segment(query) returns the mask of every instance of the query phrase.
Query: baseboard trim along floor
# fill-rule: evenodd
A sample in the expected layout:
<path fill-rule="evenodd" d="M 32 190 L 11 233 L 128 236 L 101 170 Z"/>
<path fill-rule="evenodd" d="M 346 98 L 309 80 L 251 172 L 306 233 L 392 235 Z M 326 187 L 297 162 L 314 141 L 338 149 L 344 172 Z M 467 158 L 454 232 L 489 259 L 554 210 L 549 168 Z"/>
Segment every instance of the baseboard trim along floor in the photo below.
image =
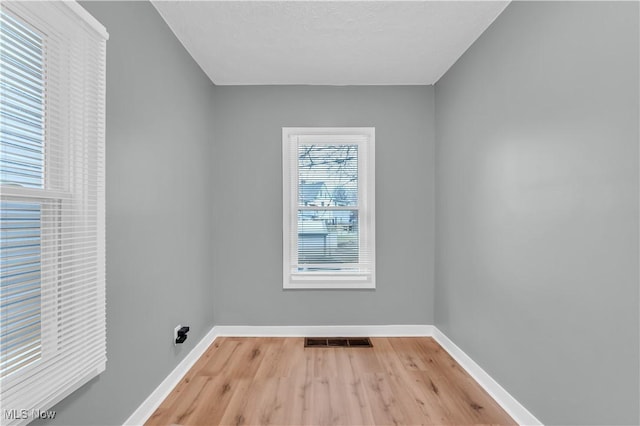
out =
<path fill-rule="evenodd" d="M 541 425 L 542 423 L 501 386 L 497 382 L 435 326 L 431 325 L 374 325 L 352 326 L 223 326 L 214 326 L 135 411 L 124 423 L 124 425 L 143 425 L 180 381 L 218 336 L 253 337 L 315 337 L 330 336 L 353 337 L 359 336 L 378 337 L 431 337 L 456 360 L 513 419 L 520 425 Z"/>
<path fill-rule="evenodd" d="M 448 352 L 451 356 L 481 387 L 520 425 L 542 425 L 542 423 L 510 394 L 462 350 L 456 345 L 443 333 L 438 328 L 434 326 L 432 336 L 440 346 Z"/>

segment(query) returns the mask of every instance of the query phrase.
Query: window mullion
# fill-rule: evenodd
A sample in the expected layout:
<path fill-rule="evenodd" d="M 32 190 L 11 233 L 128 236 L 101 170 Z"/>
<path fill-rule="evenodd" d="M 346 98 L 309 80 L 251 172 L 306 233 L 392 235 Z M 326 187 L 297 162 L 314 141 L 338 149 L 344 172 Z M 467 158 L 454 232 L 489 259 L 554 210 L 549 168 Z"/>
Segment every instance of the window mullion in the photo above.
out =
<path fill-rule="evenodd" d="M 362 209 L 358 206 L 302 206 L 298 205 L 296 209 L 300 211 L 357 211 Z"/>
<path fill-rule="evenodd" d="M 29 188 L 7 185 L 1 185 L 0 188 L 2 199 L 10 198 L 25 199 L 67 199 L 71 197 L 71 193 L 63 191 L 47 190 L 45 189 Z"/>

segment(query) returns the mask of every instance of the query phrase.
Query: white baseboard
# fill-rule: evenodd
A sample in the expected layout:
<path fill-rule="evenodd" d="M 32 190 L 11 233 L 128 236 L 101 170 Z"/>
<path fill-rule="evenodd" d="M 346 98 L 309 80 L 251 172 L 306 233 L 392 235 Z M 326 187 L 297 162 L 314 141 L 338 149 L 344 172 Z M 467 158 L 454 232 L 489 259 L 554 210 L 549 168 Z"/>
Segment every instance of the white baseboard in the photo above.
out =
<path fill-rule="evenodd" d="M 226 326 L 222 325 L 213 327 L 209 332 L 176 367 L 136 410 L 125 422 L 124 425 L 143 425 L 157 408 L 217 337 L 222 336 L 253 337 L 297 337 L 308 336 L 313 337 L 334 336 L 349 337 L 358 336 L 381 337 L 433 337 L 487 392 L 519 425 L 541 425 L 543 424 L 504 389 L 497 382 L 435 326 L 431 325 L 373 325 L 351 326 Z"/>
<path fill-rule="evenodd" d="M 380 337 L 389 337 L 393 336 L 402 337 L 408 337 L 431 336 L 433 332 L 433 326 L 429 325 L 385 325 L 323 326 L 229 326 L 221 325 L 215 327 L 218 336 L 257 337 L 328 337 L 332 336 L 341 337 L 355 337 L 359 336 Z"/>
<path fill-rule="evenodd" d="M 217 337 L 216 327 L 213 327 L 196 345 L 174 369 L 131 415 L 123 424 L 129 426 L 143 425 L 150 417 L 195 363 L 205 352 Z"/>
<path fill-rule="evenodd" d="M 540 421 L 512 396 L 475 362 L 443 333 L 438 328 L 434 326 L 433 338 L 437 341 L 439 345 L 449 353 L 454 359 L 476 382 L 480 384 L 489 395 L 520 425 L 543 425 Z"/>

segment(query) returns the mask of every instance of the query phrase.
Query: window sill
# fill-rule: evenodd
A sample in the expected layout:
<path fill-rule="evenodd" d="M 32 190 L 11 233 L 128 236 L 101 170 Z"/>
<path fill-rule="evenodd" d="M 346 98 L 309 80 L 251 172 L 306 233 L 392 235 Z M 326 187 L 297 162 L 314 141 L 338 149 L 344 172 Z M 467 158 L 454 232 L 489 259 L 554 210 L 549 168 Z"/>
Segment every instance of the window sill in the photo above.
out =
<path fill-rule="evenodd" d="M 358 276 L 333 278 L 308 276 L 291 277 L 291 280 L 286 280 L 283 284 L 283 289 L 314 290 L 337 289 L 341 290 L 356 289 L 376 289 L 375 282 L 371 276 L 359 275 Z"/>

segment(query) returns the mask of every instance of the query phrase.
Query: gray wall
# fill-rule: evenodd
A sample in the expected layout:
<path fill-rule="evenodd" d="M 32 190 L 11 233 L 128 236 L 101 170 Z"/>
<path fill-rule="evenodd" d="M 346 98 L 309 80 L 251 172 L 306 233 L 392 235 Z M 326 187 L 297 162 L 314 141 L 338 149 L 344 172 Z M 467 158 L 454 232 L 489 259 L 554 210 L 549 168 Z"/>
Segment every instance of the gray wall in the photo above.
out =
<path fill-rule="evenodd" d="M 543 422 L 550 424 L 639 424 L 638 180 L 639 54 L 638 3 L 588 2 L 514 2 L 436 85 L 437 181 L 436 325 Z"/>
<path fill-rule="evenodd" d="M 59 412 L 54 424 L 121 424 L 142 402 L 213 325 L 211 275 L 211 193 L 208 189 L 210 179 L 211 143 L 210 109 L 212 84 L 188 55 L 149 2 L 87 2 L 82 5 L 107 28 L 110 34 L 107 57 L 107 170 L 107 370 L 54 408 Z M 171 338 L 174 326 L 180 323 L 192 326 L 189 338 L 182 347 L 174 347 Z"/>
<path fill-rule="evenodd" d="M 212 194 L 215 214 L 213 258 L 214 276 L 214 316 L 216 325 L 229 325 L 432 324 L 434 229 L 434 161 L 433 87 L 311 87 L 307 86 L 245 87 L 215 86 L 214 91 L 214 109 L 211 115 L 215 127 L 216 141 L 213 156 Z M 373 291 L 323 290 L 282 290 L 282 188 L 281 129 L 288 126 L 374 126 L 376 130 L 376 211 L 377 288 Z"/>
<path fill-rule="evenodd" d="M 148 2 L 87 2 L 82 5 L 109 30 L 107 84 L 107 371 L 58 405 L 56 424 L 121 424 L 212 325 L 397 324 L 435 324 L 546 424 L 638 424 L 639 347 L 638 254 L 638 3 L 514 3 L 434 87 L 213 87 Z M 373 291 L 282 291 L 281 216 L 281 128 L 285 126 L 376 126 L 377 289 Z M 192 325 L 192 333 L 185 346 L 173 348 L 170 333 L 177 323 Z"/>

